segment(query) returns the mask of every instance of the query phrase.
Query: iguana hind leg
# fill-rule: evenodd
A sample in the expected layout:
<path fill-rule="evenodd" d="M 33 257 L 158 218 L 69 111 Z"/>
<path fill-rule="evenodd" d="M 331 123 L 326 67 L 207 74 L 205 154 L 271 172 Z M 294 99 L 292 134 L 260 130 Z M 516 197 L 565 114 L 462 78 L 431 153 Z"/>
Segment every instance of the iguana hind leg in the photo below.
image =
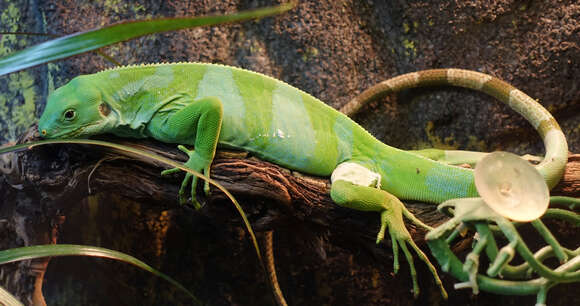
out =
<path fill-rule="evenodd" d="M 413 283 L 413 288 L 414 296 L 417 297 L 419 293 L 419 289 L 417 281 L 417 277 L 412 255 L 407 246 L 408 244 L 416 252 L 419 257 L 429 268 L 444 297 L 448 297 L 435 268 L 424 253 L 419 248 L 412 239 L 410 234 L 406 228 L 403 219 L 403 214 L 415 223 L 426 228 L 430 228 L 411 214 L 399 199 L 386 191 L 373 187 L 358 185 L 350 181 L 348 177 L 335 176 L 333 172 L 333 178 L 331 188 L 331 197 L 335 203 L 341 206 L 363 211 L 375 211 L 381 213 L 381 227 L 377 235 L 376 244 L 380 243 L 383 240 L 387 227 L 392 243 L 394 258 L 394 273 L 397 273 L 399 268 L 398 251 L 400 247 L 408 262 Z"/>
<path fill-rule="evenodd" d="M 429 159 L 441 162 L 446 164 L 453 165 L 462 165 L 467 164 L 473 167 L 484 157 L 490 153 L 486 152 L 482 152 L 462 150 L 445 150 L 441 149 L 429 148 L 430 149 L 413 150 L 409 150 L 409 152 L 425 157 Z M 544 158 L 528 154 L 520 156 L 525 160 L 537 163 L 541 162 Z"/>

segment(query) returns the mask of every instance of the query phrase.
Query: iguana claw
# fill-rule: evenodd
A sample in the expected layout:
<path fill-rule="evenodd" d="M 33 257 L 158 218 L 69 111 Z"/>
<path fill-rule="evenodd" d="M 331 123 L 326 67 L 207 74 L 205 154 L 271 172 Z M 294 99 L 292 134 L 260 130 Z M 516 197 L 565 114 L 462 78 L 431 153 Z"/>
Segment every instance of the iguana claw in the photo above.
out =
<path fill-rule="evenodd" d="M 415 299 L 419 294 L 419 288 L 417 280 L 417 275 L 412 255 L 406 245 L 410 245 L 415 251 L 419 257 L 427 266 L 431 272 L 444 298 L 447 299 L 447 294 L 437 273 L 436 269 L 425 254 L 415 243 L 412 239 L 410 234 L 406 228 L 402 217 L 404 209 L 406 216 L 412 214 L 406 210 L 400 201 L 392 201 L 392 207 L 381 212 L 381 227 L 377 235 L 376 243 L 378 244 L 383 241 L 386 229 L 388 227 L 391 240 L 392 240 L 393 260 L 393 270 L 396 275 L 399 269 L 399 264 L 398 249 L 401 248 L 409 265 L 411 275 L 413 284 L 413 292 Z M 415 217 L 409 218 L 413 220 Z"/>
<path fill-rule="evenodd" d="M 182 145 L 178 145 L 178 149 L 187 154 L 189 158 L 184 164 L 185 167 L 209 177 L 210 171 L 211 160 L 207 160 L 203 158 L 193 150 L 188 149 Z M 189 201 L 186 195 L 187 186 L 191 180 L 191 204 L 197 209 L 202 208 L 196 197 L 196 190 L 198 179 L 198 177 L 190 173 L 186 173 L 181 185 L 179 192 L 179 200 L 180 204 L 185 204 Z M 178 168 L 172 168 L 161 172 L 162 176 L 175 173 L 182 171 Z M 204 191 L 206 195 L 209 194 L 209 182 L 205 180 Z"/>

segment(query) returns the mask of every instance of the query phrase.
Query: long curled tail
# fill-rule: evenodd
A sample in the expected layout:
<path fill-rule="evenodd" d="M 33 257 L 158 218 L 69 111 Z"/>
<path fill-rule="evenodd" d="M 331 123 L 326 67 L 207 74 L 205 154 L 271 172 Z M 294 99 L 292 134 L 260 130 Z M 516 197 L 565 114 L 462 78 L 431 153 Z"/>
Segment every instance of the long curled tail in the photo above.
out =
<path fill-rule="evenodd" d="M 546 152 L 544 159 L 535 167 L 543 176 L 550 189 L 558 183 L 564 172 L 568 157 L 568 146 L 564 135 L 555 119 L 543 106 L 527 95 L 504 81 L 483 73 L 459 69 L 433 69 L 404 74 L 379 83 L 368 89 L 342 107 L 340 111 L 349 116 L 353 115 L 364 105 L 370 101 L 393 92 L 418 87 L 448 85 L 474 89 L 488 94 L 503 102 L 527 119 L 538 132 L 542 138 L 545 146 Z"/>

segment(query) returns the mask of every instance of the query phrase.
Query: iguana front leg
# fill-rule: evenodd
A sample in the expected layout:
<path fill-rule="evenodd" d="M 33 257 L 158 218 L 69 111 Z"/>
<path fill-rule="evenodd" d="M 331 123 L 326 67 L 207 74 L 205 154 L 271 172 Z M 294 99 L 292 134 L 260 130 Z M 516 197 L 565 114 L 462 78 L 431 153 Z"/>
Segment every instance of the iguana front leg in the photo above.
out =
<path fill-rule="evenodd" d="M 352 172 L 345 176 L 335 175 L 336 169 L 333 178 L 331 188 L 331 197 L 335 203 L 341 206 L 363 211 L 375 211 L 381 213 L 381 227 L 377 235 L 376 243 L 378 244 L 383 241 L 386 229 L 388 228 L 392 243 L 394 259 L 394 273 L 397 273 L 399 268 L 398 251 L 400 247 L 408 262 L 413 283 L 413 288 L 414 296 L 417 297 L 419 293 L 419 287 L 417 281 L 417 277 L 412 255 L 407 246 L 408 245 L 412 247 L 423 262 L 427 265 L 440 289 L 444 297 L 448 296 L 437 273 L 435 268 L 424 253 L 414 242 L 404 224 L 403 215 L 409 219 L 414 223 L 425 228 L 430 229 L 430 227 L 424 224 L 410 213 L 398 198 L 384 190 L 369 186 L 364 182 L 356 178 L 352 179 Z"/>
<path fill-rule="evenodd" d="M 159 127 L 157 133 L 163 133 L 165 138 L 174 140 L 171 142 L 179 142 L 189 138 L 195 137 L 194 150 L 189 150 L 182 145 L 177 146 L 179 149 L 187 154 L 189 159 L 183 164 L 191 169 L 204 174 L 209 177 L 211 163 L 214 158 L 222 123 L 223 113 L 223 109 L 221 101 L 214 97 L 207 97 L 197 100 L 191 100 L 186 106 L 164 118 Z M 187 172 L 179 190 L 179 199 L 182 204 L 187 202 L 186 190 L 191 180 L 191 194 L 192 204 L 197 208 L 201 207 L 196 198 L 196 189 L 198 178 Z M 163 175 L 179 172 L 178 168 L 166 170 L 161 173 Z M 204 192 L 209 193 L 209 184 L 205 181 Z"/>

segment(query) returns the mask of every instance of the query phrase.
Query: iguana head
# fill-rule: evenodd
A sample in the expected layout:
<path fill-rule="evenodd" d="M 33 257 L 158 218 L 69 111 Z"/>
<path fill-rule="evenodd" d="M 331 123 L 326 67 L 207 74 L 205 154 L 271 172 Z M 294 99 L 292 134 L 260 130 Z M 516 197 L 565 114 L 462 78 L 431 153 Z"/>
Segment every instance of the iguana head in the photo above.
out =
<path fill-rule="evenodd" d="M 86 79 L 82 77 L 77 77 L 64 86 L 56 90 L 49 95 L 45 109 L 39 121 L 38 128 L 41 136 L 47 138 L 78 138 L 85 137 L 106 132 L 112 121 L 111 107 L 102 99 L 100 91 Z"/>

